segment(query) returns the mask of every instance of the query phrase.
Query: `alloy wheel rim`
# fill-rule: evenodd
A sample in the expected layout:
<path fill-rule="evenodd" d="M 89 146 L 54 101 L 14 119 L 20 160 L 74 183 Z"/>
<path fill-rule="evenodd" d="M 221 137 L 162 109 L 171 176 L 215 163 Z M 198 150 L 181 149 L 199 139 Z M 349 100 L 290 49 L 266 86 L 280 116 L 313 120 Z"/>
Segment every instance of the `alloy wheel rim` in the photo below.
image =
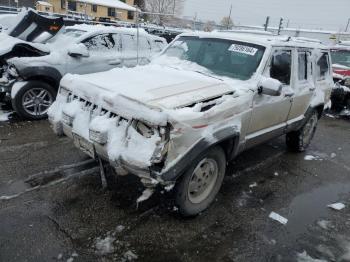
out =
<path fill-rule="evenodd" d="M 22 104 L 24 111 L 33 116 L 41 116 L 47 113 L 47 112 L 49 108 L 52 104 L 53 102 L 53 98 L 51 94 L 46 89 L 42 88 L 32 88 L 25 92 L 22 98 Z"/>
<path fill-rule="evenodd" d="M 188 190 L 188 195 L 189 201 L 195 204 L 200 203 L 208 197 L 213 189 L 216 183 L 218 176 L 219 169 L 217 163 L 214 159 L 205 158 L 199 163 L 194 170 L 190 179 Z"/>

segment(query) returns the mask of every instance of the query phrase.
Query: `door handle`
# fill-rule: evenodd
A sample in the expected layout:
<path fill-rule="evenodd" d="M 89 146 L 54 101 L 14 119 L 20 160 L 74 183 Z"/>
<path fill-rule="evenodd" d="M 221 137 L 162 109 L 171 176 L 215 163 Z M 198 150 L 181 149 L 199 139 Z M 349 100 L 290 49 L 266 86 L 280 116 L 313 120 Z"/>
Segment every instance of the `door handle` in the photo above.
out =
<path fill-rule="evenodd" d="M 121 59 L 116 59 L 112 60 L 109 60 L 108 63 L 110 65 L 119 65 L 123 62 L 122 61 Z"/>
<path fill-rule="evenodd" d="M 291 97 L 296 93 L 292 92 L 287 92 L 283 95 L 285 95 L 285 97 Z"/>

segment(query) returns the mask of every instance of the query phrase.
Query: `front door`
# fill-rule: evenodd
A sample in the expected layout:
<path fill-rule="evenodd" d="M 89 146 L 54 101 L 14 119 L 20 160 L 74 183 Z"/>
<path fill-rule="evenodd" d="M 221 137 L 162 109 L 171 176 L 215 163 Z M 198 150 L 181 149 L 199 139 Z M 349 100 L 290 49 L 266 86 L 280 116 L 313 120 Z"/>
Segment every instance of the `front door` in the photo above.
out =
<path fill-rule="evenodd" d="M 264 75 L 278 80 L 283 84 L 282 95 L 275 97 L 256 93 L 253 99 L 253 108 L 251 120 L 246 139 L 246 147 L 250 147 L 279 135 L 283 134 L 291 107 L 292 84 L 292 49 L 285 48 L 281 49 L 278 48 L 274 49 L 268 66 Z"/>

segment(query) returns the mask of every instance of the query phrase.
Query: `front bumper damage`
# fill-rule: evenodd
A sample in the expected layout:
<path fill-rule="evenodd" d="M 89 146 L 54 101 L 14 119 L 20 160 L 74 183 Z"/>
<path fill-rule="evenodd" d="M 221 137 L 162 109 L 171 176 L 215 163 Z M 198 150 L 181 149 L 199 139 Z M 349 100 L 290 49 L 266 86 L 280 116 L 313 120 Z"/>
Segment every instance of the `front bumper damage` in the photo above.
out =
<path fill-rule="evenodd" d="M 145 187 L 149 188 L 153 188 L 158 184 L 165 186 L 174 184 L 173 179 L 164 180 L 160 174 L 161 170 L 164 166 L 169 140 L 169 128 L 166 126 L 153 126 L 152 129 L 159 130 L 149 137 L 145 137 L 138 133 L 135 126 L 136 119 L 127 119 L 111 110 L 106 109 L 93 104 L 82 98 L 74 97 L 74 101 L 67 101 L 67 97 L 59 94 L 55 102 L 48 112 L 50 124 L 56 134 L 67 136 L 73 140 L 75 146 L 92 158 L 97 159 L 102 159 L 113 167 L 118 175 L 123 175 L 132 174 L 138 176 Z M 75 100 L 77 105 L 73 105 Z M 114 132 L 109 131 L 114 129 Z"/>

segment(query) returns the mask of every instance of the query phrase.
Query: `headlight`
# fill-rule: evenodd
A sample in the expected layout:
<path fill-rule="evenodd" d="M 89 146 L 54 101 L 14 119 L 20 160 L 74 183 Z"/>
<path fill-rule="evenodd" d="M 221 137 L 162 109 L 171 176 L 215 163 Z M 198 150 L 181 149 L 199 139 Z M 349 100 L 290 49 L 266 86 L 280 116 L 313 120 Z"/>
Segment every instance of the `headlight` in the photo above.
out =
<path fill-rule="evenodd" d="M 11 76 L 15 78 L 19 76 L 18 72 L 15 66 L 14 65 L 10 65 L 7 69 L 7 73 Z"/>
<path fill-rule="evenodd" d="M 135 124 L 135 128 L 138 133 L 147 138 L 151 138 L 154 134 L 154 129 L 146 124 L 140 121 L 137 121 Z"/>
<path fill-rule="evenodd" d="M 62 86 L 60 86 L 59 90 L 59 94 L 61 94 L 63 96 L 68 96 L 68 95 L 70 91 L 69 90 Z"/>
<path fill-rule="evenodd" d="M 67 113 L 62 112 L 62 122 L 67 125 L 71 127 L 73 126 L 73 122 L 74 118 L 73 117 L 66 114 Z"/>
<path fill-rule="evenodd" d="M 103 132 L 92 130 L 90 128 L 89 132 L 89 136 L 90 140 L 94 142 L 102 145 L 106 144 L 108 139 L 107 134 L 106 132 Z"/>
<path fill-rule="evenodd" d="M 350 78 L 347 78 L 346 80 L 345 78 L 344 85 L 350 87 Z"/>

